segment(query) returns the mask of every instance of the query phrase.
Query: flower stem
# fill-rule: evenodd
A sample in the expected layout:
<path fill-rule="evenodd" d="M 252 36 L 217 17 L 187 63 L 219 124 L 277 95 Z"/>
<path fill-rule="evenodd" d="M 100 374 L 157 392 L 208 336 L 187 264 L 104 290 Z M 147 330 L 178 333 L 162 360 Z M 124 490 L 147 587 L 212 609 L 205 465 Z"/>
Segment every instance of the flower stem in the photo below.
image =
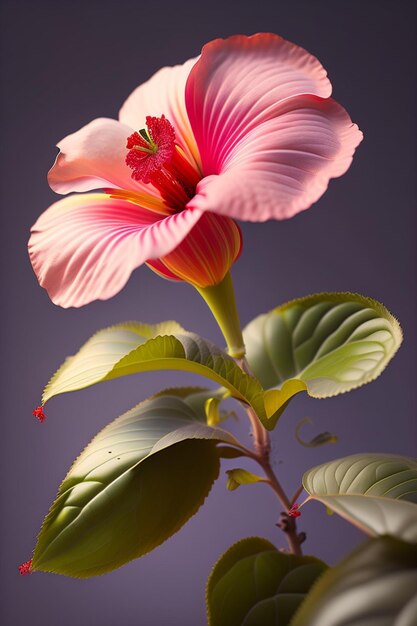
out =
<path fill-rule="evenodd" d="M 233 284 L 230 272 L 228 272 L 223 280 L 217 285 L 203 288 L 195 287 L 206 302 L 217 322 L 226 340 L 229 354 L 234 358 L 238 359 L 243 358 L 245 351 L 244 343 L 236 304 Z"/>
<path fill-rule="evenodd" d="M 218 285 L 203 288 L 195 287 L 209 307 L 219 326 L 226 340 L 229 354 L 233 357 L 241 369 L 252 378 L 253 374 L 245 357 L 245 348 L 235 298 L 233 283 L 229 272 Z M 254 449 L 253 453 L 246 448 L 246 455 L 256 461 L 262 468 L 267 478 L 266 482 L 270 485 L 284 509 L 277 526 L 281 528 L 286 535 L 288 544 L 291 552 L 296 555 L 302 555 L 301 544 L 305 536 L 298 535 L 295 519 L 289 514 L 292 504 L 283 489 L 271 466 L 270 459 L 271 444 L 269 433 L 263 426 L 252 407 L 245 406 L 252 429 Z M 239 446 L 241 450 L 245 450 L 244 446 Z"/>

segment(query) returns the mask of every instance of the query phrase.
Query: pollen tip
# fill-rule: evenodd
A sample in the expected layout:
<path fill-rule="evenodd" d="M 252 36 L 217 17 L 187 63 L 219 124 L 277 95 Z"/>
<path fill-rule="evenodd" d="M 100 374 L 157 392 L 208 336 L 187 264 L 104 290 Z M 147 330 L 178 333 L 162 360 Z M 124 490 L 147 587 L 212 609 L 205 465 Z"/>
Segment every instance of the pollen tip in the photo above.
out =
<path fill-rule="evenodd" d="M 46 415 L 44 412 L 44 405 L 40 405 L 32 412 L 33 416 L 34 416 L 38 419 L 40 423 L 43 423 L 45 420 L 47 416 Z"/>
<path fill-rule="evenodd" d="M 19 566 L 18 567 L 19 572 L 21 576 L 24 576 L 32 573 L 32 559 L 31 559 Z"/>

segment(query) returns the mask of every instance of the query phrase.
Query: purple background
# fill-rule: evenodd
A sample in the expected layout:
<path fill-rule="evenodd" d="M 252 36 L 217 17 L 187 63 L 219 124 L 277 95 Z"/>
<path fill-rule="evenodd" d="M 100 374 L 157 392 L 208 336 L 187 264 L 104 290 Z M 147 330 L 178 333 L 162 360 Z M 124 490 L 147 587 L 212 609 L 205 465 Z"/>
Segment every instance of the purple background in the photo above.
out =
<path fill-rule="evenodd" d="M 30 557 L 40 524 L 70 464 L 94 434 L 109 421 L 161 387 L 190 381 L 190 376 L 168 373 L 132 377 L 54 399 L 48 407 L 48 421 L 41 427 L 31 415 L 42 388 L 56 367 L 98 328 L 133 318 L 151 322 L 172 318 L 214 340 L 221 340 L 208 311 L 190 287 L 167 283 L 145 268 L 137 270 L 122 293 L 108 302 L 97 302 L 79 310 L 65 310 L 55 307 L 35 281 L 25 250 L 30 225 L 55 198 L 44 179 L 56 153 L 55 142 L 98 116 L 114 117 L 127 95 L 161 66 L 179 63 L 197 54 L 203 43 L 218 36 L 272 30 L 296 42 L 318 56 L 329 72 L 335 95 L 366 135 L 348 175 L 332 182 L 326 195 L 310 210 L 285 223 L 243 224 L 245 252 L 233 270 L 242 323 L 288 299 L 323 290 L 354 290 L 381 300 L 401 320 L 407 340 L 394 361 L 377 381 L 350 394 L 324 401 L 296 398 L 273 435 L 275 464 L 286 488 L 293 493 L 304 469 L 335 457 L 368 450 L 416 455 L 415 262 L 416 221 L 414 176 L 416 165 L 415 120 L 416 88 L 414 2 L 401 1 L 336 2 L 332 1 L 180 2 L 2 0 L 2 152 L 3 234 L 1 243 L 3 288 L 2 305 L 3 441 L 1 459 L 3 625 L 8 625 L 195 626 L 204 625 L 204 584 L 213 563 L 230 544 L 248 535 L 262 535 L 282 546 L 284 538 L 274 527 L 280 508 L 266 487 L 253 485 L 228 494 L 223 473 L 202 510 L 177 535 L 149 555 L 107 575 L 86 582 L 42 573 L 20 579 L 16 566 Z M 304 550 L 334 563 L 360 540 L 362 535 L 336 516 L 329 518 L 319 504 L 307 506 L 299 526 L 309 534 Z M 302 433 L 308 437 L 328 429 L 340 436 L 340 444 L 312 450 L 299 447 L 293 435 L 297 421 L 308 414 L 315 422 Z M 232 428 L 244 438 L 249 430 L 244 419 Z"/>

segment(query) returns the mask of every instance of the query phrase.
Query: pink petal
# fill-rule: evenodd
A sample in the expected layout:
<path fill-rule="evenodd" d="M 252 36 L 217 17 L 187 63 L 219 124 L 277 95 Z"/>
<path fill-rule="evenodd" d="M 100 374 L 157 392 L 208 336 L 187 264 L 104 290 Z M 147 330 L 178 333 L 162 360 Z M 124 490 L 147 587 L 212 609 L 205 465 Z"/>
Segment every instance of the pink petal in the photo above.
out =
<path fill-rule="evenodd" d="M 46 288 L 53 302 L 65 308 L 71 306 L 79 307 L 96 299 L 106 300 L 122 289 L 133 270 L 150 258 L 161 257 L 172 251 L 184 238 L 201 217 L 201 212 L 187 210 L 168 217 L 145 209 L 131 202 L 100 193 L 69 196 L 59 201 L 42 214 L 33 227 L 29 245 L 29 252 L 32 264 L 40 284 Z"/>
<path fill-rule="evenodd" d="M 119 113 L 119 118 L 121 122 L 128 125 L 137 131 L 145 127 L 146 116 L 160 117 L 163 113 L 175 128 L 177 141 L 194 167 L 199 167 L 200 159 L 199 154 L 187 115 L 185 103 L 185 87 L 188 76 L 197 59 L 191 59 L 182 65 L 162 68 L 146 82 L 135 89 L 125 102 Z"/>
<path fill-rule="evenodd" d="M 355 149 L 362 139 L 362 134 L 343 108 L 333 100 L 306 95 L 288 99 L 282 102 L 279 108 L 275 108 L 275 117 L 252 129 L 226 157 L 221 174 L 206 177 L 198 184 L 196 196 L 188 203 L 187 207 L 212 211 L 243 220 L 262 221 L 269 219 L 286 219 L 312 205 L 325 191 L 331 178 L 341 176 L 349 167 Z"/>
<path fill-rule="evenodd" d="M 303 49 L 274 34 L 262 33 L 250 37 L 238 36 L 213 41 L 204 47 L 200 59 L 192 69 L 186 85 L 186 104 L 189 117 L 201 156 L 204 175 L 220 173 L 226 155 L 252 128 L 276 116 L 276 108 L 282 100 L 300 94 L 311 94 L 328 98 L 331 93 L 331 85 L 322 66 L 318 60 Z"/>
<path fill-rule="evenodd" d="M 106 187 L 112 187 L 142 191 L 146 189 L 146 193 L 157 194 L 150 187 L 133 180 L 131 176 L 131 171 L 124 161 L 128 152 L 126 147 L 127 139 L 132 133 L 131 128 L 115 120 L 104 118 L 94 120 L 76 132 L 66 137 L 57 144 L 60 151 L 55 162 L 48 175 L 48 181 L 52 189 L 58 193 L 63 194 L 76 191 L 81 192 Z"/>

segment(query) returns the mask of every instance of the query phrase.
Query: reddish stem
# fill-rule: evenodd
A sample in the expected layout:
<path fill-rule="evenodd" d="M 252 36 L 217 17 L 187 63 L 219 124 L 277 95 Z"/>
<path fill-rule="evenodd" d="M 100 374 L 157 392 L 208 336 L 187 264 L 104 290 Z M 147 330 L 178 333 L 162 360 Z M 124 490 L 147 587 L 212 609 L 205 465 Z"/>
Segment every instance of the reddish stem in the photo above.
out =
<path fill-rule="evenodd" d="M 281 516 L 277 526 L 281 528 L 286 535 L 288 544 L 291 552 L 296 555 L 302 555 L 301 544 L 305 536 L 298 536 L 296 521 L 289 513 L 293 504 L 298 495 L 298 491 L 293 500 L 290 501 L 280 483 L 271 465 L 270 460 L 271 443 L 269 433 L 262 425 L 254 410 L 250 407 L 245 407 L 247 413 L 252 427 L 253 439 L 255 454 L 253 457 L 263 469 L 268 479 L 268 483 L 275 493 L 279 501 L 285 509 Z M 250 376 L 253 376 L 246 358 L 242 358 L 237 361 L 242 370 Z"/>

